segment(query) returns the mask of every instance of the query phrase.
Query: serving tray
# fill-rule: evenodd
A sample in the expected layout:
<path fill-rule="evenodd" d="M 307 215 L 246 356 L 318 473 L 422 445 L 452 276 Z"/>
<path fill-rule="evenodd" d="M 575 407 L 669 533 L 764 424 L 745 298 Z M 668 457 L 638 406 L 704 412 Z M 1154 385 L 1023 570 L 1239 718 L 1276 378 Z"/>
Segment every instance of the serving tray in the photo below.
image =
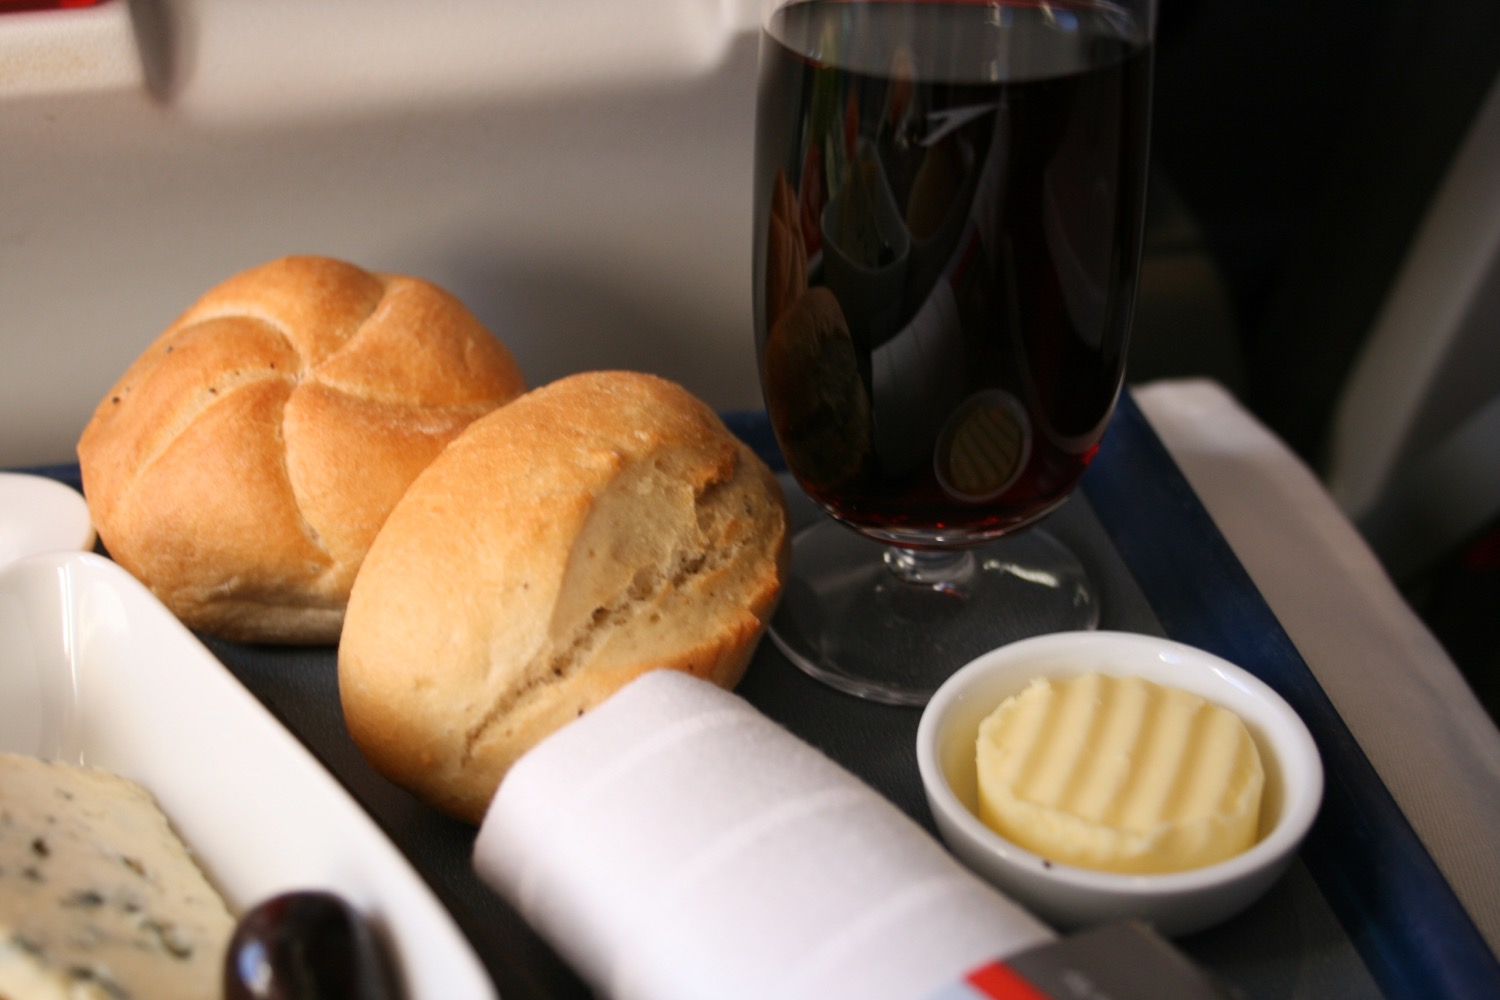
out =
<path fill-rule="evenodd" d="M 1100 590 L 1102 627 L 1169 636 L 1229 659 L 1263 679 L 1299 711 L 1315 735 L 1328 774 L 1324 807 L 1298 861 L 1266 897 L 1226 924 L 1176 943 L 1247 999 L 1500 996 L 1500 966 L 1290 640 L 1127 392 L 1080 491 L 1047 521 L 1047 529 L 1079 552 Z M 336 776 L 409 858 L 470 939 L 505 1000 L 589 997 L 586 987 L 502 900 L 477 880 L 469 863 L 475 829 L 444 818 L 374 772 L 349 740 L 339 709 L 334 649 L 259 647 L 205 639 L 213 653 Z M 762 711 L 839 761 L 932 831 L 916 767 L 914 743 L 920 710 L 874 704 L 840 694 L 804 676 L 768 641 L 762 643 L 738 691 Z M 725 421 L 773 465 L 781 465 L 763 413 L 730 413 Z M 786 479 L 795 520 L 819 516 Z M 77 486 L 75 465 L 39 470 Z"/>

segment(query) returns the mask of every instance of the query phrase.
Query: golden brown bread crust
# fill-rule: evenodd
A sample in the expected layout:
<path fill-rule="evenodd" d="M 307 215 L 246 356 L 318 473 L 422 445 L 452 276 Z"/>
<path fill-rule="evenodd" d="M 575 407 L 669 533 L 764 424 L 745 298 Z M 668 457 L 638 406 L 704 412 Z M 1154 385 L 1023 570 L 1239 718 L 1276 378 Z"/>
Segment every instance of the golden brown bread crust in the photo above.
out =
<path fill-rule="evenodd" d="M 681 669 L 731 688 L 742 675 L 778 599 L 789 555 L 785 502 L 774 476 L 750 450 L 730 434 L 709 408 L 672 382 L 632 372 L 597 372 L 573 376 L 538 389 L 471 425 L 413 484 L 384 525 L 356 581 L 339 653 L 340 696 L 351 736 L 378 770 L 455 817 L 478 823 L 504 773 L 526 750 L 646 670 Z"/>
<path fill-rule="evenodd" d="M 348 263 L 318 257 L 288 257 L 242 272 L 208 292 L 147 348 L 102 400 L 78 442 L 84 490 L 97 531 L 112 556 L 140 579 L 190 627 L 232 639 L 261 642 L 335 643 L 355 573 L 384 518 L 411 481 L 469 422 L 524 392 L 523 378 L 510 354 L 453 296 L 418 278 L 372 274 Z"/>

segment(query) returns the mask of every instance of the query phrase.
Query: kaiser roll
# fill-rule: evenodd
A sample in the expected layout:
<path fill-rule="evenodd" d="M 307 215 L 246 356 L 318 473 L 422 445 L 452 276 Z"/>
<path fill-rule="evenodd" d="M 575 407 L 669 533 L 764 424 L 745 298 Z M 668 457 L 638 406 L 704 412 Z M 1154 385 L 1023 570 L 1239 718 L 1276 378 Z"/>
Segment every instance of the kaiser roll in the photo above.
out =
<path fill-rule="evenodd" d="M 283 643 L 336 642 L 355 574 L 386 515 L 417 474 L 471 421 L 524 392 L 523 379 L 510 353 L 453 296 L 417 278 L 369 273 L 351 264 L 319 257 L 288 257 L 245 271 L 209 291 L 148 347 L 100 402 L 77 445 L 84 490 L 98 534 L 113 558 L 140 579 L 188 626 L 233 640 Z"/>
<path fill-rule="evenodd" d="M 350 734 L 376 769 L 453 816 L 478 823 L 508 767 L 537 742 L 598 704 L 633 678 L 656 667 L 682 670 L 731 688 L 739 681 L 779 596 L 789 555 L 786 504 L 772 472 L 702 403 L 674 383 L 634 372 L 594 372 L 569 377 L 535 390 L 472 425 L 418 477 L 384 525 L 355 583 L 338 659 L 340 694 Z"/>

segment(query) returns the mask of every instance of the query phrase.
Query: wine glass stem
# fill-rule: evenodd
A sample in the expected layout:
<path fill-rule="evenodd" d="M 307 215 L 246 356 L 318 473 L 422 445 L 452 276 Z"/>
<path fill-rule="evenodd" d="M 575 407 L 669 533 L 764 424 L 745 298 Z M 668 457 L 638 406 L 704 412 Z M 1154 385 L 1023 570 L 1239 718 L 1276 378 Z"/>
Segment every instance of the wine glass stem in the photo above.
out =
<path fill-rule="evenodd" d="M 898 546 L 886 546 L 883 558 L 887 569 L 903 583 L 913 586 L 952 593 L 960 593 L 976 572 L 976 560 L 973 552 L 967 549 L 947 550 L 910 549 Z"/>

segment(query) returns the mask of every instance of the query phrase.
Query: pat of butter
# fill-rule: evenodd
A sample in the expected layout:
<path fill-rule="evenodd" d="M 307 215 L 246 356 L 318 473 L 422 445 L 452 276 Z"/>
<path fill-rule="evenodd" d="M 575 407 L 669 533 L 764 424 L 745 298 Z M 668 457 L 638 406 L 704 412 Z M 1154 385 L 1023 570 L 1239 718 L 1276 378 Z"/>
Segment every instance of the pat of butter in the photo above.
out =
<path fill-rule="evenodd" d="M 1253 739 L 1239 716 L 1194 694 L 1134 677 L 1116 677 L 1094 673 L 1067 680 L 1039 679 L 1004 702 L 981 723 L 977 743 L 979 818 L 1002 836 L 1050 860 L 1086 868 L 1123 873 L 1161 873 L 1186 870 L 1216 863 L 1250 848 L 1257 838 L 1264 769 Z"/>

